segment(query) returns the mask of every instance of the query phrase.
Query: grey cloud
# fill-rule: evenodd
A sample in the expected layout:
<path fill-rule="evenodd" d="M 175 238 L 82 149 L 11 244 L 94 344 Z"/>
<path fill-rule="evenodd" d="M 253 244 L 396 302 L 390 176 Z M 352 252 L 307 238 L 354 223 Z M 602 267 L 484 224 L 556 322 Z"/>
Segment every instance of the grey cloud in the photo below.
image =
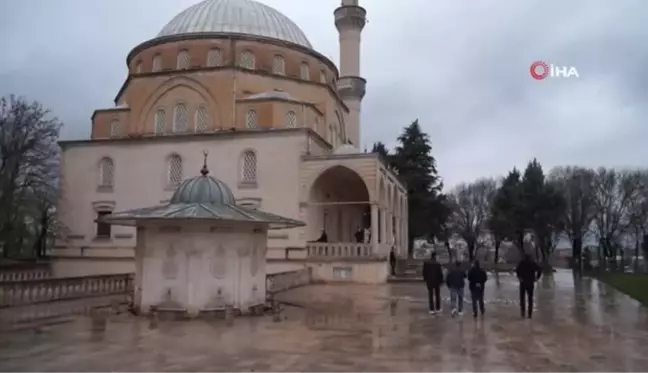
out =
<path fill-rule="evenodd" d="M 429 1 L 425 0 L 388 1 L 384 0 L 363 0 L 370 20 L 363 33 L 362 72 L 368 81 L 368 92 L 363 104 L 363 145 L 379 140 L 393 146 L 402 128 L 417 118 L 430 135 L 440 171 L 448 186 L 484 176 L 502 175 L 513 166 L 522 167 L 535 156 L 547 167 L 562 164 L 621 166 L 647 166 L 648 151 L 642 143 L 648 136 L 648 128 L 645 124 L 648 76 L 644 71 L 648 57 L 647 4 L 640 0 L 550 0 Z M 20 93 L 43 102 L 66 122 L 65 137 L 85 137 L 89 132 L 92 110 L 110 105 L 126 74 L 125 56 L 135 45 L 154 36 L 176 13 L 196 2 L 192 0 L 119 0 L 86 2 L 71 0 L 26 0 L 0 4 L 0 45 L 6 56 L 0 62 L 0 94 Z M 285 13 L 302 27 L 317 50 L 337 62 L 337 35 L 331 14 L 340 1 L 261 0 Z M 538 58 L 559 65 L 577 66 L 580 79 L 535 81 L 529 77 L 529 65 Z"/>

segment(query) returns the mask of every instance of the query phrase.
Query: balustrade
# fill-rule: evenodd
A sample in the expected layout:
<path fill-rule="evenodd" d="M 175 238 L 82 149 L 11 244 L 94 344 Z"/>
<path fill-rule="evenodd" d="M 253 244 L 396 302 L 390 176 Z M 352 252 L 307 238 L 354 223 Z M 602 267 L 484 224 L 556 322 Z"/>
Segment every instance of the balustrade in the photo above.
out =
<path fill-rule="evenodd" d="M 10 281 L 0 283 L 0 308 L 6 307 L 82 298 L 120 294 L 132 294 L 134 274 L 118 274 L 116 275 L 103 275 L 76 277 L 39 279 L 34 280 Z"/>
<path fill-rule="evenodd" d="M 373 249 L 371 244 L 357 243 L 307 243 L 307 254 L 308 258 L 370 258 L 374 257 Z"/>
<path fill-rule="evenodd" d="M 40 269 L 36 270 L 0 271 L 0 282 L 17 281 L 46 279 L 51 277 L 50 271 L 46 269 Z"/>

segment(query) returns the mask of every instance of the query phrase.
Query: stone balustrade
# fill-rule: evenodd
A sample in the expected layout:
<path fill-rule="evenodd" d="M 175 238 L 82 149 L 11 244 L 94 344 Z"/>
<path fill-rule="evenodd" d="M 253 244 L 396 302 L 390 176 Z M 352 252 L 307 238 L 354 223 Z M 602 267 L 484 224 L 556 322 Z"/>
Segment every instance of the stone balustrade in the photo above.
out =
<path fill-rule="evenodd" d="M 115 275 L 103 275 L 76 277 L 39 279 L 18 281 L 9 281 L 0 283 L 0 308 L 7 307 L 49 302 L 119 294 L 132 294 L 134 274 L 117 274 Z"/>
<path fill-rule="evenodd" d="M 273 295 L 279 292 L 310 284 L 312 281 L 312 268 L 306 268 L 298 270 L 282 272 L 266 275 L 266 293 L 269 299 L 272 299 Z"/>
<path fill-rule="evenodd" d="M 51 272 L 47 269 L 35 269 L 33 270 L 20 270 L 0 271 L 0 282 L 24 281 L 27 280 L 37 280 L 46 279 L 51 277 Z"/>
<path fill-rule="evenodd" d="M 371 258 L 375 257 L 371 244 L 355 243 L 307 243 L 307 258 L 328 258 L 332 259 L 339 258 Z"/>

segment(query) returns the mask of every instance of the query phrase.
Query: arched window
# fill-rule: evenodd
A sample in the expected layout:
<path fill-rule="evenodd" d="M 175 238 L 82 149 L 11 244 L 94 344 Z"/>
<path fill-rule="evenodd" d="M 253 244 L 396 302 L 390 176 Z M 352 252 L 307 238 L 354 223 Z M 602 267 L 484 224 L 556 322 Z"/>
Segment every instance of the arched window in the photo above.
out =
<path fill-rule="evenodd" d="M 339 111 L 336 110 L 337 123 L 339 130 L 340 140 L 341 138 L 342 143 L 346 143 L 347 141 L 347 136 L 345 123 L 343 118 Z"/>
<path fill-rule="evenodd" d="M 208 127 L 208 115 L 206 107 L 202 106 L 199 106 L 196 111 L 195 116 L 195 131 L 198 132 L 204 132 Z"/>
<path fill-rule="evenodd" d="M 142 72 L 142 63 L 141 61 L 137 61 L 135 68 L 135 73 L 139 74 L 140 73 Z"/>
<path fill-rule="evenodd" d="M 285 62 L 284 58 L 280 55 L 275 55 L 273 61 L 273 73 L 277 75 L 285 75 Z"/>
<path fill-rule="evenodd" d="M 187 107 L 184 103 L 180 103 L 175 106 L 174 112 L 174 116 L 173 131 L 176 132 L 186 132 L 188 128 L 188 117 L 187 119 L 188 113 Z"/>
<path fill-rule="evenodd" d="M 155 134 L 157 135 L 161 135 L 165 133 L 166 129 L 165 120 L 165 116 L 166 114 L 164 109 L 158 109 L 155 114 L 154 118 L 154 122 Z"/>
<path fill-rule="evenodd" d="M 152 72 L 158 72 L 162 70 L 162 59 L 160 55 L 156 55 L 153 57 L 152 66 Z"/>
<path fill-rule="evenodd" d="M 184 50 L 183 50 L 178 53 L 177 58 L 177 69 L 180 70 L 189 69 L 190 65 L 190 56 L 188 51 Z"/>
<path fill-rule="evenodd" d="M 320 71 L 320 83 L 324 83 L 323 84 L 327 83 L 327 79 L 325 69 L 322 68 Z"/>
<path fill-rule="evenodd" d="M 99 187 L 113 187 L 114 183 L 114 164 L 111 158 L 106 157 L 100 160 L 99 167 Z"/>
<path fill-rule="evenodd" d="M 168 185 L 177 185 L 182 182 L 183 174 L 183 167 L 182 160 L 179 155 L 174 154 L 169 157 L 168 162 Z"/>
<path fill-rule="evenodd" d="M 297 126 L 297 117 L 295 112 L 291 110 L 286 113 L 285 120 L 285 127 L 292 128 L 298 127 Z"/>
<path fill-rule="evenodd" d="M 309 66 L 306 62 L 302 62 L 301 66 L 300 67 L 300 75 L 301 79 L 306 80 L 310 80 L 310 73 Z"/>
<path fill-rule="evenodd" d="M 254 54 L 250 51 L 246 50 L 241 53 L 239 62 L 239 66 L 243 68 L 252 70 L 255 69 L 255 58 Z"/>
<path fill-rule="evenodd" d="M 253 183 L 257 181 L 257 158 L 255 152 L 251 150 L 248 150 L 243 153 L 241 165 L 241 173 L 240 177 L 242 182 Z"/>
<path fill-rule="evenodd" d="M 115 137 L 119 136 L 120 132 L 120 121 L 116 119 L 115 119 L 111 122 L 110 127 L 110 135 L 111 137 Z"/>
<path fill-rule="evenodd" d="M 257 114 L 255 110 L 248 110 L 245 117 L 246 121 L 245 124 L 247 129 L 256 129 L 260 126 L 258 126 Z"/>
<path fill-rule="evenodd" d="M 221 66 L 222 64 L 222 54 L 220 49 L 218 48 L 213 48 L 208 51 L 207 58 L 207 67 L 214 67 Z"/>

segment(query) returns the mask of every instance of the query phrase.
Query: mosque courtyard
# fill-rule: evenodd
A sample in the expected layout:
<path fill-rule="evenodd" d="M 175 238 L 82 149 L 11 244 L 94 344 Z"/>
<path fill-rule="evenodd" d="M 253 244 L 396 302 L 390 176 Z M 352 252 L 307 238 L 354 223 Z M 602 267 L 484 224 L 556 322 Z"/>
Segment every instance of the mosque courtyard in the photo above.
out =
<path fill-rule="evenodd" d="M 511 275 L 490 276 L 486 294 L 487 312 L 485 319 L 473 319 L 468 301 L 463 317 L 452 319 L 447 311 L 441 316 L 428 316 L 426 292 L 422 283 L 399 283 L 380 285 L 315 285 L 294 289 L 280 296 L 286 305 L 279 320 L 273 316 L 236 318 L 231 325 L 222 320 L 151 323 L 148 319 L 122 314 L 110 317 L 105 331 L 92 331 L 88 317 L 79 317 L 68 323 L 38 329 L 4 333 L 0 341 L 0 370 L 5 371 L 639 371 L 648 367 L 648 311 L 637 302 L 597 281 L 590 279 L 575 280 L 569 272 L 559 272 L 539 282 L 537 293 L 537 307 L 533 320 L 524 320 L 519 317 L 516 282 Z"/>

